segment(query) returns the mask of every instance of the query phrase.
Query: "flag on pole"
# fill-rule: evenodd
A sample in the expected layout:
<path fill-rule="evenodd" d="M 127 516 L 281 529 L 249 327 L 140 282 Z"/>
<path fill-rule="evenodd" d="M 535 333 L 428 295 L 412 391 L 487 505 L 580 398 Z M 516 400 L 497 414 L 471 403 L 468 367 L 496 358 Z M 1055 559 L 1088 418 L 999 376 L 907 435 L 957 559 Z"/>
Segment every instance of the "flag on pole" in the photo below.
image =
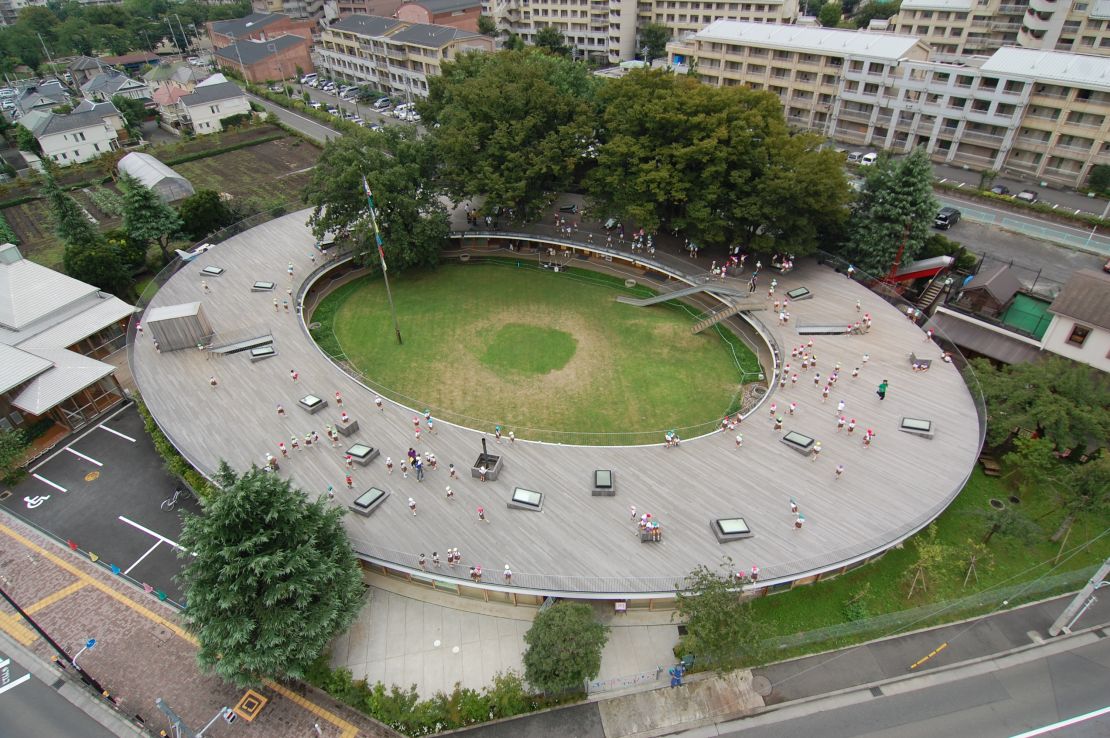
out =
<path fill-rule="evenodd" d="M 373 200 L 373 195 L 364 174 L 362 180 L 368 203 L 372 226 L 383 272 L 387 270 L 382 238 L 377 224 L 376 211 Z"/>

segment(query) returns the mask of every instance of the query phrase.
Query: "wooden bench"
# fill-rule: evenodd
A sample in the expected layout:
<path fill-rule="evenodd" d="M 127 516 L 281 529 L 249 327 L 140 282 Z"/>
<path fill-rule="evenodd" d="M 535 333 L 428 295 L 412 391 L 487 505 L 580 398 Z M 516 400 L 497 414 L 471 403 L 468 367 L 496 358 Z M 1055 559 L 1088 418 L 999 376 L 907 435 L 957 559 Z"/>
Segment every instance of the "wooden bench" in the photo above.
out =
<path fill-rule="evenodd" d="M 983 471 L 986 476 L 997 477 L 1001 476 L 1001 467 L 998 461 L 992 456 L 988 454 L 982 454 L 979 458 L 979 462 L 983 469 Z"/>

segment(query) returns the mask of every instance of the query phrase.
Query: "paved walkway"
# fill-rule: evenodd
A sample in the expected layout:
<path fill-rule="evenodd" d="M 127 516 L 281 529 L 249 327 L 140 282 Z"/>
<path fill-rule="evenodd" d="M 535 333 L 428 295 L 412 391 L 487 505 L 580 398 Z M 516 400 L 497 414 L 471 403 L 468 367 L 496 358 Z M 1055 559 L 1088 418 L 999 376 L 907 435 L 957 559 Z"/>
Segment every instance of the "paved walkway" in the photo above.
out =
<path fill-rule="evenodd" d="M 197 668 L 195 639 L 182 626 L 175 610 L 4 514 L 0 514 L 0 579 L 6 592 L 72 657 L 89 637 L 98 640 L 95 647 L 81 655 L 79 662 L 89 675 L 98 680 L 118 702 L 119 713 L 127 718 L 138 715 L 154 732 L 168 727 L 166 719 L 155 706 L 155 698 L 162 697 L 194 731 L 201 728 L 224 706 L 234 707 L 244 692 Z M 287 686 L 269 682 L 258 690 L 271 701 L 249 728 L 251 734 L 268 738 L 306 738 L 315 734 L 313 724 L 319 724 L 322 736 L 395 738 L 395 732 L 303 685 Z M 4 602 L 0 602 L 0 631 L 47 663 L 55 651 Z M 243 736 L 244 720 L 231 727 L 219 721 L 205 734 L 213 738 Z"/>
<path fill-rule="evenodd" d="M 382 576 L 370 575 L 371 599 L 349 631 L 338 638 L 332 648 L 332 666 L 347 666 L 356 678 L 404 686 L 415 685 L 422 697 L 429 697 L 439 691 L 450 692 L 455 684 L 479 690 L 489 685 L 494 675 L 511 669 L 523 674 L 524 635 L 538 611 L 534 608 L 484 602 L 435 591 Z M 596 681 L 619 684 L 620 678 L 639 673 L 654 673 L 661 667 L 669 666 L 674 660 L 672 649 L 678 638 L 678 626 L 672 622 L 670 612 L 630 612 L 619 616 L 600 604 L 595 607 L 598 620 L 611 626 L 610 638 L 602 654 L 602 665 Z"/>

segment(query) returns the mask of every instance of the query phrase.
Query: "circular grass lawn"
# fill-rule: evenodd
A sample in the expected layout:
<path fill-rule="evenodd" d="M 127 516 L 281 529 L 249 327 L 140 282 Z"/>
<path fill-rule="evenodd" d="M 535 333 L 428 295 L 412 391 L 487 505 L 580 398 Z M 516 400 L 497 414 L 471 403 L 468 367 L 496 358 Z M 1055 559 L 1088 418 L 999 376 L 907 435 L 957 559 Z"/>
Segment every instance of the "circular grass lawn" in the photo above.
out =
<path fill-rule="evenodd" d="M 497 423 L 523 438 L 601 444 L 661 442 L 661 430 L 711 424 L 732 408 L 741 386 L 737 361 L 749 371 L 759 371 L 756 359 L 736 337 L 711 330 L 692 336 L 693 311 L 673 304 L 637 307 L 615 302 L 616 295 L 631 292 L 613 278 L 579 270 L 557 273 L 506 264 L 447 265 L 390 277 L 404 345 L 397 344 L 381 275 L 358 280 L 330 294 L 313 317 L 323 324 L 316 334 L 326 349 L 340 354 L 385 394 L 417 409 L 430 408 L 435 417 L 488 431 Z M 620 434 L 610 437 L 584 434 Z"/>

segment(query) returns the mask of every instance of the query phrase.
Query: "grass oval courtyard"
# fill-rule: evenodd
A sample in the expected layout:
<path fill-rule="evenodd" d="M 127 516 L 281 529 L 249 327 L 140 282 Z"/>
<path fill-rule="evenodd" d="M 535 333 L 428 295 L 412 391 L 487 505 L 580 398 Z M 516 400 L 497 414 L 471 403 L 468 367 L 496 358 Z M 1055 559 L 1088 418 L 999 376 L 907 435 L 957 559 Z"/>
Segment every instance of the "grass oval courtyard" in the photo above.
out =
<path fill-rule="evenodd" d="M 581 443 L 633 443 L 663 440 L 637 433 L 710 424 L 737 405 L 743 368 L 751 376 L 759 371 L 757 359 L 741 341 L 725 329 L 691 335 L 695 309 L 671 303 L 643 308 L 615 302 L 617 294 L 647 295 L 646 289 L 627 290 L 620 280 L 583 270 L 555 273 L 508 263 L 442 266 L 438 269 L 391 274 L 391 284 L 404 344 L 397 345 L 381 275 L 360 279 L 336 290 L 314 312 L 314 336 L 325 351 L 346 360 L 377 389 L 410 406 L 430 409 L 438 418 L 488 430 L 497 422 L 521 437 Z M 583 434 L 618 434 L 610 437 Z"/>

